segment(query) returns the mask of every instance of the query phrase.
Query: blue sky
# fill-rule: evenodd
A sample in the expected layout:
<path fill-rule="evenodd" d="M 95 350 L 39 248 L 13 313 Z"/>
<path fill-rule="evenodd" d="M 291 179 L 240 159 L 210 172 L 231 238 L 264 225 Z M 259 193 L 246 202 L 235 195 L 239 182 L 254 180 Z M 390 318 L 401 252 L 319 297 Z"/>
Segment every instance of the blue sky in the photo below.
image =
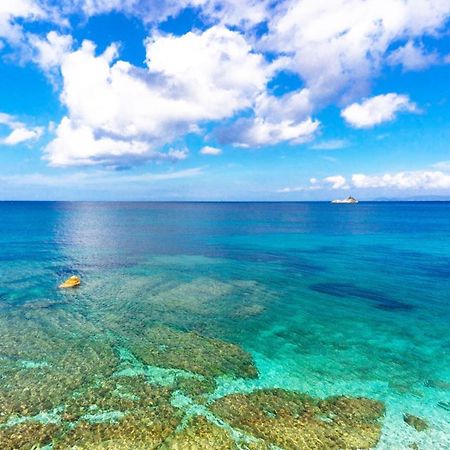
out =
<path fill-rule="evenodd" d="M 155 2 L 140 0 L 0 0 L 0 199 L 79 200 L 325 200 L 353 195 L 362 199 L 450 196 L 450 3 L 443 0 L 221 0 L 168 0 Z"/>

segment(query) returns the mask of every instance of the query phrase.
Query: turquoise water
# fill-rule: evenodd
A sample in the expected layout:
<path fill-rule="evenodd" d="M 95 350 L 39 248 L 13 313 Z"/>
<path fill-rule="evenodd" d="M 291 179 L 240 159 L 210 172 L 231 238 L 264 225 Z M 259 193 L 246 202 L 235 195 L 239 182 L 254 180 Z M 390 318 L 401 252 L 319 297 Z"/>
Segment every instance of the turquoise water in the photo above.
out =
<path fill-rule="evenodd" d="M 357 205 L 335 205 L 320 203 L 4 203 L 0 204 L 0 353 L 3 407 L 0 416 L 0 430 L 26 423 L 61 425 L 66 419 L 71 428 L 78 423 L 64 417 L 65 405 L 78 396 L 86 396 L 89 389 L 115 377 L 144 377 L 147 383 L 169 389 L 178 380 L 215 380 L 203 404 L 177 391 L 170 396 L 174 408 L 208 416 L 208 403 L 227 394 L 279 387 L 323 398 L 334 395 L 359 396 L 382 401 L 386 406 L 378 449 L 450 449 L 450 203 L 361 203 Z M 157 355 L 148 356 L 140 347 L 156 345 L 149 332 L 159 326 L 212 339 L 201 343 L 209 349 L 213 342 L 235 343 L 239 348 L 224 347 L 224 352 L 248 352 L 255 364 L 259 377 L 240 376 L 241 372 L 208 374 L 206 369 L 191 369 L 189 362 L 190 344 L 179 351 L 186 351 L 186 362 L 177 366 L 159 342 Z M 82 419 L 91 422 L 118 422 L 128 411 L 101 407 L 95 395 Z M 57 285 L 73 273 L 81 277 L 81 287 L 71 290 L 60 290 Z M 415 415 L 427 421 L 428 429 L 419 431 L 404 422 L 404 414 Z M 51 449 L 53 436 L 43 441 Z M 35 430 L 27 428 L 33 442 Z M 121 395 L 131 397 L 136 394 L 127 391 Z"/>

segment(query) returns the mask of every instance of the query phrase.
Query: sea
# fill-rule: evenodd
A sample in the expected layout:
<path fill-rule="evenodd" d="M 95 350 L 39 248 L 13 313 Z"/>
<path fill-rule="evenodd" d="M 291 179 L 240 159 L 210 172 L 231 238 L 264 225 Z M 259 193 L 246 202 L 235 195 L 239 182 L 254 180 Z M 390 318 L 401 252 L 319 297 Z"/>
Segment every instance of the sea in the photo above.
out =
<path fill-rule="evenodd" d="M 450 202 L 364 202 L 338 205 L 322 202 L 251 203 L 213 202 L 0 202 L 0 448 L 127 448 L 115 430 L 126 419 L 138 436 L 130 448 L 138 448 L 147 404 L 139 406 L 140 420 L 133 406 L 141 394 L 125 390 L 134 377 L 153 387 L 151 419 L 165 424 L 169 408 L 175 408 L 173 434 L 187 426 L 183 415 L 202 415 L 227 431 L 235 427 L 213 417 L 209 404 L 225 396 L 277 389 L 306 394 L 318 400 L 338 396 L 378 400 L 385 408 L 376 449 L 450 449 Z M 81 286 L 62 290 L 58 285 L 72 275 L 80 276 Z M 196 391 L 183 391 L 179 380 L 198 380 Z M 416 416 L 424 426 L 414 427 L 405 418 Z M 158 394 L 166 403 L 164 413 L 159 411 Z M 117 447 L 101 444 L 118 439 Z M 107 389 L 114 382 L 114 392 Z"/>

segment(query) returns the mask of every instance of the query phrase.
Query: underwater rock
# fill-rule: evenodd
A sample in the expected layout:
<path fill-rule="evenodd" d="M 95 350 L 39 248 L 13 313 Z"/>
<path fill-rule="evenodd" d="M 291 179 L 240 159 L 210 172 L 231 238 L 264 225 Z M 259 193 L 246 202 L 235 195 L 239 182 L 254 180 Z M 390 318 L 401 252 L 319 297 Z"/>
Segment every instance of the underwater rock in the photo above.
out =
<path fill-rule="evenodd" d="M 54 444 L 53 450 L 66 450 L 69 448 L 75 448 L 81 450 L 107 449 L 112 450 L 148 450 L 158 448 L 175 429 L 179 422 L 175 415 L 164 417 L 161 413 L 156 414 L 148 408 L 127 415 L 121 419 L 116 423 L 92 423 L 82 420 L 58 442 Z"/>
<path fill-rule="evenodd" d="M 238 448 L 229 433 L 224 429 L 210 422 L 204 416 L 195 416 L 189 420 L 188 424 L 179 432 L 174 434 L 161 446 L 161 450 L 191 450 L 195 449 L 210 450 L 237 450 Z"/>
<path fill-rule="evenodd" d="M 73 421 L 77 420 L 81 417 L 100 411 L 112 411 L 125 413 L 142 408 L 164 408 L 168 406 L 171 411 L 169 401 L 172 390 L 147 383 L 144 377 L 139 376 L 135 377 L 131 377 L 111 378 L 99 383 L 88 386 L 86 389 L 80 390 L 66 402 L 62 418 L 67 421 Z"/>
<path fill-rule="evenodd" d="M 40 299 L 33 301 L 27 302 L 22 305 L 22 308 L 29 309 L 33 309 L 50 308 L 56 306 L 63 305 L 69 303 L 66 301 L 55 300 L 45 299 Z"/>
<path fill-rule="evenodd" d="M 204 403 L 207 399 L 207 395 L 215 390 L 216 386 L 215 380 L 211 378 L 177 378 L 175 385 L 176 389 L 180 390 L 184 394 L 190 397 L 197 403 Z"/>
<path fill-rule="evenodd" d="M 37 449 L 52 443 L 53 437 L 59 433 L 59 426 L 55 424 L 43 424 L 33 421 L 28 421 L 14 426 L 4 428 L 0 428 L 0 442 L 2 450 L 33 449 Z"/>
<path fill-rule="evenodd" d="M 226 299 L 232 293 L 235 288 L 232 284 L 222 282 L 222 281 L 206 277 L 200 277 L 191 281 L 180 284 L 170 289 L 158 293 L 153 300 L 155 307 L 163 306 L 165 310 L 188 313 L 194 315 L 205 316 L 217 314 L 221 310 L 225 310 L 228 303 Z"/>
<path fill-rule="evenodd" d="M 211 407 L 212 412 L 217 416 L 227 421 L 234 427 L 262 439 L 268 444 L 274 445 L 290 450 L 306 449 L 311 450 L 354 449 L 366 449 L 374 447 L 377 443 L 381 434 L 381 419 L 384 414 L 384 405 L 378 401 L 362 398 L 333 397 L 325 400 L 315 399 L 305 394 L 290 392 L 280 389 L 265 389 L 246 394 L 233 394 L 216 400 Z"/>
<path fill-rule="evenodd" d="M 262 314 L 266 309 L 264 306 L 256 304 L 253 304 L 249 305 L 244 305 L 240 307 L 239 307 L 234 311 L 231 314 L 232 317 L 241 318 L 246 318 L 256 316 Z"/>
<path fill-rule="evenodd" d="M 424 383 L 426 387 L 427 387 L 444 390 L 450 390 L 450 383 L 440 380 L 428 380 Z"/>
<path fill-rule="evenodd" d="M 428 422 L 421 418 L 407 413 L 405 413 L 403 417 L 404 422 L 408 424 L 409 426 L 413 427 L 418 431 L 425 431 L 428 427 Z"/>
<path fill-rule="evenodd" d="M 269 446 L 261 440 L 254 438 L 249 442 L 242 443 L 239 439 L 237 443 L 230 432 L 225 428 L 210 422 L 205 416 L 199 415 L 190 418 L 186 425 L 179 431 L 170 436 L 167 440 L 160 448 L 160 450 L 240 450 L 244 449 L 249 450 L 269 450 Z"/>
<path fill-rule="evenodd" d="M 173 433 L 181 421 L 183 413 L 171 405 L 170 400 L 172 390 L 148 384 L 142 376 L 109 380 L 97 387 L 92 387 L 67 403 L 63 416 L 64 421 L 76 422 L 59 441 L 54 444 L 54 450 L 61 450 L 74 447 L 78 449 L 116 449 L 145 450 L 159 447 L 169 435 Z"/>
<path fill-rule="evenodd" d="M 0 326 L 2 337 L 0 341 L 0 354 L 2 361 L 0 368 L 0 423 L 7 422 L 10 417 L 15 416 L 27 417 L 36 415 L 42 412 L 51 410 L 65 403 L 75 391 L 94 383 L 101 377 L 108 377 L 113 373 L 117 365 L 118 361 L 109 343 L 101 340 L 77 339 L 72 338 L 61 339 L 52 334 L 43 332 L 41 328 L 23 324 L 22 333 L 14 333 Z M 41 361 L 32 367 L 23 361 Z"/>
<path fill-rule="evenodd" d="M 147 364 L 160 367 L 181 369 L 202 375 L 208 378 L 223 375 L 246 378 L 255 378 L 259 375 L 250 355 L 237 345 L 215 339 L 202 336 L 194 332 L 182 332 L 161 326 L 157 326 L 148 330 L 131 344 L 130 348 L 137 357 Z"/>

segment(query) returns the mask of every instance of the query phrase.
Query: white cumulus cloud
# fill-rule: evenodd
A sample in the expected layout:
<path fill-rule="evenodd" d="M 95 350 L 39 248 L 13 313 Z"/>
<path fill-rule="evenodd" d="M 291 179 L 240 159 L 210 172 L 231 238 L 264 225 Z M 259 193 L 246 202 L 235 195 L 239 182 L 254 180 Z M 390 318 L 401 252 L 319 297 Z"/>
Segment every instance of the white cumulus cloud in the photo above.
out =
<path fill-rule="evenodd" d="M 430 66 L 439 62 L 439 57 L 437 53 L 433 52 L 428 52 L 423 45 L 415 45 L 413 41 L 408 41 L 405 45 L 397 49 L 389 55 L 388 62 L 393 65 L 401 65 L 406 70 L 422 70 Z"/>
<path fill-rule="evenodd" d="M 64 56 L 69 53 L 72 47 L 73 39 L 71 35 L 61 35 L 55 31 L 51 31 L 43 38 L 35 34 L 29 34 L 28 41 L 32 48 L 34 54 L 32 58 L 41 68 L 48 72 L 58 67 L 62 64 Z"/>
<path fill-rule="evenodd" d="M 311 141 L 314 137 L 320 125 L 320 121 L 308 118 L 299 122 L 291 120 L 283 120 L 276 122 L 269 121 L 262 118 L 257 117 L 252 119 L 241 119 L 237 121 L 230 127 L 218 133 L 219 142 L 228 143 L 232 142 L 233 145 L 246 148 L 273 145 L 286 141 L 299 144 Z"/>
<path fill-rule="evenodd" d="M 204 155 L 219 156 L 222 152 L 223 151 L 219 148 L 214 147 L 210 146 L 203 146 L 205 147 L 201 148 L 200 153 Z"/>
<path fill-rule="evenodd" d="M 177 146 L 184 135 L 211 129 L 219 145 L 228 144 L 244 147 L 259 147 L 283 143 L 298 144 L 312 141 L 318 134 L 320 123 L 314 116 L 329 104 L 346 105 L 341 116 L 354 128 L 368 128 L 393 119 L 401 112 L 414 112 L 418 109 L 408 96 L 392 93 L 369 98 L 371 83 L 386 64 L 399 64 L 406 70 L 420 70 L 445 58 L 429 50 L 428 37 L 440 39 L 450 16 L 450 3 L 446 0 L 282 0 L 275 2 L 268 0 L 79 0 L 0 0 L 0 48 L 3 41 L 20 48 L 21 60 L 33 60 L 52 80 L 60 73 L 62 90 L 60 98 L 66 110 L 65 116 L 55 128 L 54 139 L 45 147 L 45 157 L 53 165 L 127 164 L 153 158 L 175 160 L 187 157 L 182 150 L 166 150 L 172 146 Z M 57 27 L 83 17 L 118 12 L 139 18 L 152 32 L 145 42 L 146 67 L 138 67 L 119 59 L 119 45 L 111 44 L 103 54 L 98 54 L 94 43 L 86 41 L 78 48 L 66 28 Z M 182 36 L 158 33 L 158 25 L 188 7 L 194 9 L 205 28 L 192 30 Z M 283 70 L 296 75 L 302 88 L 276 96 L 269 83 Z M 26 26 L 33 20 L 45 20 L 53 31 L 37 34 Z M 317 144 L 312 148 L 338 148 L 343 144 L 336 140 Z M 25 138 L 25 133 L 17 131 L 10 141 Z"/>
<path fill-rule="evenodd" d="M 388 173 L 380 175 L 376 175 L 354 174 L 352 177 L 352 184 L 357 188 L 392 188 L 404 190 L 405 189 L 446 189 L 450 188 L 450 173 L 446 173 L 441 171 L 425 170 L 421 171 L 412 171 L 406 172 Z"/>
<path fill-rule="evenodd" d="M 286 193 L 315 190 L 342 189 L 346 190 L 350 189 L 384 189 L 406 191 L 439 190 L 446 190 L 450 189 L 450 165 L 446 160 L 431 167 L 441 167 L 441 170 L 426 170 L 404 171 L 380 174 L 367 174 L 359 173 L 353 174 L 349 180 L 340 175 L 329 176 L 321 179 L 313 178 L 310 179 L 310 184 L 306 186 L 286 187 L 278 190 L 277 193 Z"/>
<path fill-rule="evenodd" d="M 119 50 L 113 44 L 102 54 L 96 55 L 94 43 L 87 41 L 78 49 L 65 55 L 62 62 L 63 91 L 61 97 L 68 110 L 68 114 L 57 128 L 56 137 L 46 148 L 46 156 L 52 165 L 103 164 L 113 164 L 115 160 L 122 163 L 129 156 L 131 160 L 154 158 L 156 149 L 189 132 L 197 132 L 201 122 L 221 120 L 252 106 L 255 97 L 263 90 L 269 78 L 270 68 L 261 55 L 254 53 L 241 34 L 220 26 L 215 26 L 203 32 L 190 32 L 182 36 L 156 34 L 146 41 L 147 59 L 147 69 L 138 68 L 122 60 L 117 60 Z"/>
<path fill-rule="evenodd" d="M 46 18 L 47 14 L 37 0 L 0 0 L 0 42 L 3 39 L 12 44 L 18 44 L 23 38 L 23 28 L 20 20 L 27 20 L 29 21 Z"/>
<path fill-rule="evenodd" d="M 270 0 L 160 0 L 156 1 L 142 0 L 61 0 L 64 9 L 73 12 L 81 12 L 87 16 L 91 16 L 113 12 L 121 12 L 141 18 L 146 23 L 162 22 L 169 17 L 174 17 L 186 7 L 198 8 L 204 20 L 210 23 L 217 23 L 236 26 L 252 26 L 267 19 L 269 13 Z"/>
<path fill-rule="evenodd" d="M 418 107 L 405 95 L 401 95 L 394 93 L 390 93 L 365 99 L 360 103 L 354 103 L 348 106 L 341 112 L 341 116 L 345 119 L 348 124 L 356 128 L 369 128 L 382 123 L 394 120 L 399 112 L 416 112 Z"/>
<path fill-rule="evenodd" d="M 371 79 L 378 74 L 386 59 L 388 51 L 394 43 L 426 36 L 438 36 L 450 16 L 450 3 L 446 0 L 343 0 L 326 1 L 308 0 L 287 0 L 281 2 L 271 13 L 268 22 L 268 35 L 263 38 L 260 44 L 266 48 L 289 56 L 287 67 L 300 75 L 310 92 L 314 103 L 320 105 L 335 100 L 352 101 L 369 92 Z"/>
<path fill-rule="evenodd" d="M 340 175 L 335 175 L 337 176 L 330 176 L 323 179 L 324 182 L 330 185 L 332 189 L 348 189 L 349 187 L 347 184 L 346 178 L 344 176 Z"/>
<path fill-rule="evenodd" d="M 335 190 L 346 190 L 350 188 L 345 177 L 341 175 L 334 175 L 319 179 L 314 177 L 310 178 L 309 182 L 310 184 L 306 186 L 285 187 L 276 191 L 279 193 L 288 193 L 305 191 L 326 190 L 332 189 Z"/>
<path fill-rule="evenodd" d="M 0 113 L 0 125 L 6 126 L 9 130 L 9 134 L 1 138 L 0 139 L 0 144 L 11 146 L 30 141 L 39 139 L 42 135 L 44 130 L 42 127 L 28 127 L 23 123 L 15 118 L 15 117 L 5 113 Z"/>

